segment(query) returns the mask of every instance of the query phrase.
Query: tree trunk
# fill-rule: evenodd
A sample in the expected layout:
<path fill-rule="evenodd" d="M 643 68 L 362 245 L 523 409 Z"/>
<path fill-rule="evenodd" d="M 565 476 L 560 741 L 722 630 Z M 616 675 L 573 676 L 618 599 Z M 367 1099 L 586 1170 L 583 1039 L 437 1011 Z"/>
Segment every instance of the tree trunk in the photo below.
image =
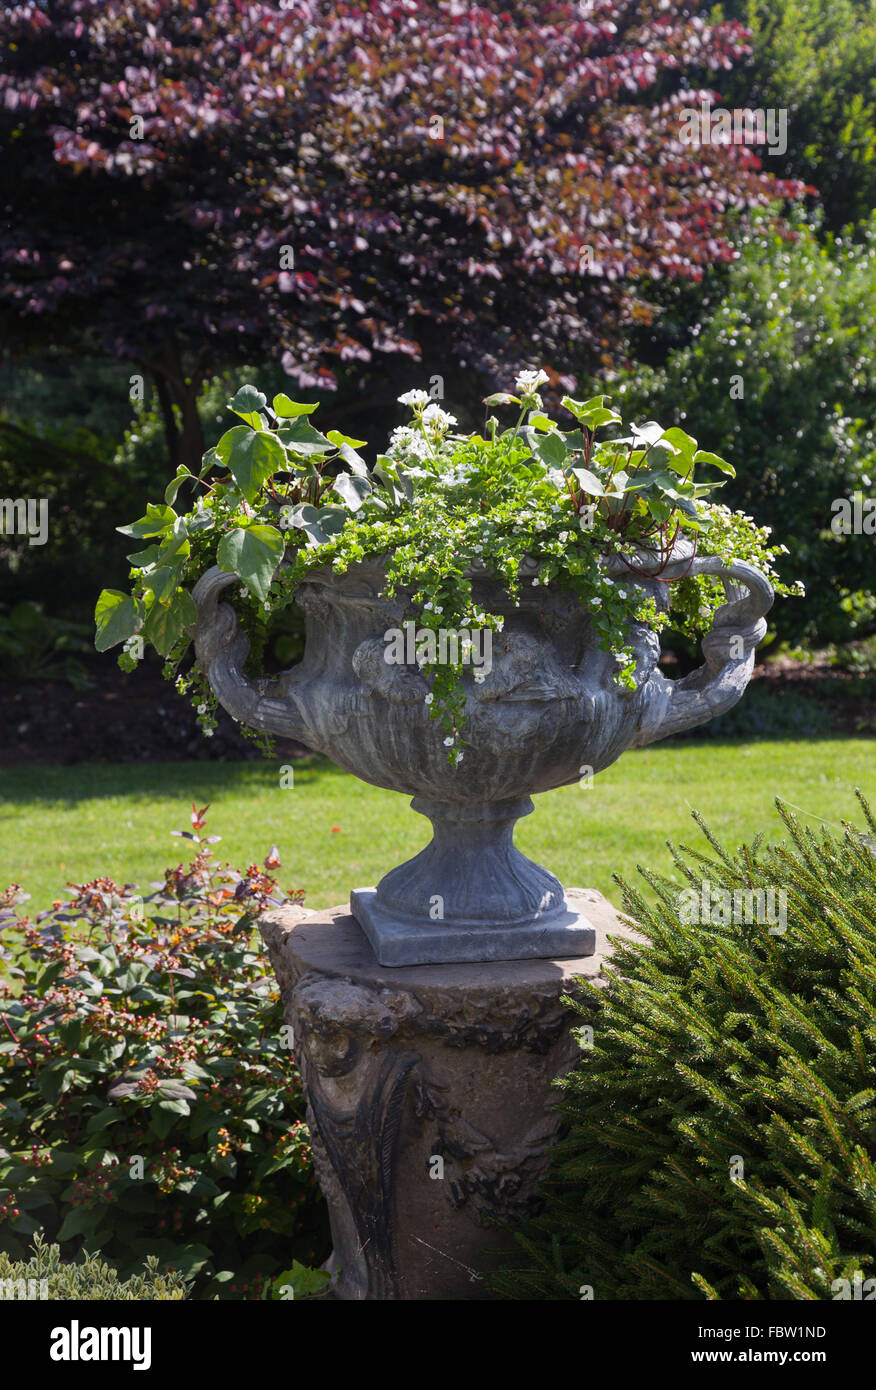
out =
<path fill-rule="evenodd" d="M 199 472 L 205 447 L 203 428 L 197 405 L 198 397 L 204 374 L 200 366 L 187 377 L 178 342 L 171 337 L 165 344 L 160 358 L 148 363 L 154 377 L 162 415 L 170 465 L 174 470 L 182 464 L 195 474 Z"/>

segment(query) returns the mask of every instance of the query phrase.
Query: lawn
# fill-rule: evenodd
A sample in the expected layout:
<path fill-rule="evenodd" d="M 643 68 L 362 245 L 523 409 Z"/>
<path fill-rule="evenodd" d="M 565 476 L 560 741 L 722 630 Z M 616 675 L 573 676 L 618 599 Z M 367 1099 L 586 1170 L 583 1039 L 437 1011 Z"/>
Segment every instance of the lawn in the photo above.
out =
<path fill-rule="evenodd" d="M 305 888 L 309 906 L 322 907 L 344 902 L 351 887 L 373 884 L 391 867 L 419 850 L 428 841 L 428 823 L 409 809 L 407 797 L 367 786 L 325 761 L 296 767 L 293 787 L 280 787 L 279 763 L 198 763 L 17 768 L 0 772 L 0 885 L 17 880 L 31 893 L 35 911 L 64 895 L 66 883 L 103 875 L 144 888 L 184 856 L 184 842 L 169 836 L 172 829 L 185 829 L 191 801 L 211 804 L 207 827 L 223 837 L 215 851 L 239 866 L 263 858 L 273 843 L 280 847 L 283 886 Z M 777 838 L 783 832 L 772 801 L 777 794 L 803 810 L 811 823 L 856 818 L 855 785 L 876 804 L 876 740 L 840 740 L 666 745 L 628 753 L 585 788 L 574 785 L 535 798 L 536 813 L 518 824 L 517 841 L 523 851 L 553 869 L 567 885 L 596 887 L 618 902 L 613 873 L 634 874 L 637 863 L 666 867 L 665 839 L 690 842 L 700 834 L 690 820 L 690 809 L 698 808 L 719 835 L 736 845 L 762 828 Z"/>

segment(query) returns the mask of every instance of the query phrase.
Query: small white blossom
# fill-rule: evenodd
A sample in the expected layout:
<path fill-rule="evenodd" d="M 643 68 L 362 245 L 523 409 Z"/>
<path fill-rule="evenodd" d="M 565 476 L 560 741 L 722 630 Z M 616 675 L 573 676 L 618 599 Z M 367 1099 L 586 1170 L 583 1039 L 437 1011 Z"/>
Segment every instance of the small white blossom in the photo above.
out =
<path fill-rule="evenodd" d="M 516 376 L 515 386 L 522 394 L 531 394 L 537 391 L 538 387 L 549 380 L 548 374 L 543 369 L 522 371 Z"/>
<path fill-rule="evenodd" d="M 445 746 L 449 747 L 453 745 L 455 741 L 454 736 L 447 736 L 443 741 Z"/>
<path fill-rule="evenodd" d="M 474 682 L 478 684 L 483 684 L 486 678 L 484 672 L 479 671 L 474 674 Z"/>
<path fill-rule="evenodd" d="M 438 431 L 443 431 L 457 424 L 457 419 L 433 402 L 424 409 L 422 416 L 423 423 L 431 426 Z"/>
<path fill-rule="evenodd" d="M 202 703 L 197 706 L 197 713 L 202 714 L 206 713 L 207 709 L 207 705 L 204 703 Z"/>
<path fill-rule="evenodd" d="M 424 700 L 424 704 L 431 705 L 433 702 L 434 697 L 432 693 L 428 693 Z"/>
<path fill-rule="evenodd" d="M 425 390 L 419 389 L 413 389 L 396 398 L 400 404 L 410 405 L 414 409 L 425 406 L 429 401 L 429 395 Z"/>

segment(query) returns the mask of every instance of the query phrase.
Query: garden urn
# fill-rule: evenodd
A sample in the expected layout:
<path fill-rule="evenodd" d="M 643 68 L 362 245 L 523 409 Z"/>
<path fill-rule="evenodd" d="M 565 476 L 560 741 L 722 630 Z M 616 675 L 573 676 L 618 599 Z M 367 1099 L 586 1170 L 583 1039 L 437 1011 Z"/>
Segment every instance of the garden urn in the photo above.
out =
<path fill-rule="evenodd" d="M 294 595 L 306 618 L 304 658 L 293 668 L 277 676 L 255 678 L 244 671 L 249 644 L 229 600 L 238 577 L 214 567 L 201 577 L 194 592 L 199 614 L 194 636 L 197 658 L 219 702 L 236 720 L 261 732 L 300 742 L 371 784 L 412 796 L 411 807 L 432 822 L 432 842 L 412 859 L 387 873 L 375 888 L 354 889 L 350 909 L 383 966 L 586 956 L 594 950 L 594 932 L 584 913 L 569 906 L 559 879 L 514 847 L 514 823 L 533 810 L 532 795 L 593 778 L 625 752 L 704 723 L 731 708 L 744 695 L 773 596 L 771 584 L 753 565 L 697 554 L 685 539 L 656 574 L 652 557 L 641 551 L 607 557 L 604 570 L 613 583 L 638 588 L 665 612 L 671 579 L 710 575 L 722 582 L 726 596 L 703 643 L 704 664 L 680 680 L 669 680 L 659 668 L 659 635 L 645 623 L 633 623 L 627 637 L 636 659 L 634 689 L 618 685 L 616 658 L 599 646 L 589 607 L 567 589 L 530 584 L 538 562 L 526 561 L 517 600 L 484 569 L 470 569 L 475 603 L 505 623 L 492 637 L 491 670 L 477 680 L 475 667 L 463 667 L 465 711 L 462 760 L 450 760 L 439 721 L 430 717 L 430 681 L 418 665 L 388 661 L 388 635 L 399 630 L 412 611 L 408 594 L 384 597 L 385 563 L 371 558 L 338 574 L 329 567 L 311 572 Z"/>

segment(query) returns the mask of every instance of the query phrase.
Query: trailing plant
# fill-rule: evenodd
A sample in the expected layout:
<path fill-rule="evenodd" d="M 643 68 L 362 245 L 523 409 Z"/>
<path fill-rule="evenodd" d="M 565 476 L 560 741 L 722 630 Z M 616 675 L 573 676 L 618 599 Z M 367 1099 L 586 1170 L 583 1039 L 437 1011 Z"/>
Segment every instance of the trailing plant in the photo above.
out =
<path fill-rule="evenodd" d="M 303 1095 L 273 978 L 252 939 L 255 916 L 267 907 L 301 898 L 277 888 L 277 850 L 243 872 L 214 862 L 212 846 L 220 837 L 205 834 L 205 809 L 192 808 L 191 829 L 180 833 L 193 844 L 193 860 L 166 870 L 164 881 L 145 897 L 104 877 L 74 886 L 70 902 L 58 902 L 32 920 L 21 911 L 26 895 L 12 884 L 0 902 L 0 1158 L 0 1250 L 24 1260 L 31 1237 L 40 1232 L 60 1246 L 64 1258 L 98 1250 L 126 1278 L 138 1271 L 145 1255 L 157 1255 L 161 1269 L 194 1280 L 197 1295 L 244 1296 L 256 1294 L 293 1256 L 309 1264 L 326 1253 L 323 1207 L 312 1171 Z"/>
<path fill-rule="evenodd" d="M 317 407 L 276 394 L 271 405 L 253 385 L 243 386 L 228 404 L 240 420 L 206 454 L 198 477 L 181 465 L 159 504 L 119 531 L 145 547 L 130 553 L 132 591 L 103 590 L 96 606 L 97 649 L 127 643 L 119 663 L 131 670 L 137 661 L 129 639 L 140 635 L 167 658 L 168 672 L 193 693 L 206 730 L 212 728 L 214 698 L 202 676 L 177 671 L 198 614 L 190 586 L 212 564 L 239 577 L 242 618 L 258 663 L 270 616 L 292 604 L 297 586 L 314 571 L 330 567 L 338 574 L 368 557 L 386 560 L 385 595 L 403 594 L 422 628 L 502 629 L 502 616 L 481 610 L 471 584 L 477 573 L 494 575 L 518 604 L 523 583 L 566 587 L 588 605 L 599 645 L 615 657 L 618 686 L 636 689 L 636 667 L 629 625 L 646 622 L 659 629 L 668 619 L 637 582 L 641 576 L 660 577 L 671 559 L 703 547 L 726 560 L 750 560 L 769 576 L 780 593 L 793 592 L 775 574 L 774 562 L 782 552 L 750 518 L 706 499 L 721 480 L 702 480 L 704 469 L 732 476 L 733 468 L 678 427 L 666 429 L 654 421 L 627 429 L 602 394 L 582 402 L 565 395 L 561 404 L 577 423 L 565 430 L 546 412 L 539 390 L 548 374 L 528 369 L 517 376 L 516 392 L 488 396 L 487 407 L 513 407 L 515 421 L 504 429 L 492 414 L 481 433 L 454 433 L 455 419 L 420 390 L 399 398 L 412 409 L 412 422 L 393 431 L 387 450 L 369 467 L 360 451 L 366 443 L 332 430 L 322 435 L 307 419 Z M 450 760 L 462 758 L 465 702 L 461 665 L 437 661 L 434 643 L 417 654 L 430 683 L 431 716 L 442 722 Z M 712 578 L 687 576 L 671 586 L 670 621 L 685 632 L 703 632 L 723 598 L 723 587 Z M 606 572 L 606 561 L 620 555 L 628 577 L 617 583 Z M 187 511 L 173 509 L 184 487 L 195 495 Z M 678 550 L 686 538 L 693 550 Z"/>
<path fill-rule="evenodd" d="M 639 869 L 650 891 L 623 884 L 624 906 L 641 937 L 614 941 L 606 990 L 579 981 L 580 1065 L 556 1085 L 569 1133 L 556 1145 L 542 1213 L 515 1235 L 516 1249 L 492 1287 L 503 1297 L 565 1299 L 827 1299 L 872 1296 L 876 1278 L 876 822 L 859 792 L 868 830 L 840 834 L 803 828 L 786 805 L 776 802 L 789 839 L 765 848 L 762 835 L 731 854 L 696 816 L 712 850 L 671 847 L 674 876 Z M 787 909 L 759 913 L 745 893 L 785 891 Z M 701 901 L 707 884 L 709 910 L 691 912 L 691 898 Z"/>
<path fill-rule="evenodd" d="M 28 1259 L 12 1260 L 0 1250 L 0 1286 L 6 1299 L 16 1298 L 60 1300 L 147 1301 L 181 1301 L 188 1295 L 186 1282 L 179 1273 L 164 1274 L 159 1271 L 157 1256 L 146 1257 L 143 1272 L 121 1279 L 116 1269 L 95 1255 L 86 1253 L 80 1261 L 63 1262 L 59 1245 L 48 1245 L 38 1231 L 33 1238 L 33 1252 Z"/>

